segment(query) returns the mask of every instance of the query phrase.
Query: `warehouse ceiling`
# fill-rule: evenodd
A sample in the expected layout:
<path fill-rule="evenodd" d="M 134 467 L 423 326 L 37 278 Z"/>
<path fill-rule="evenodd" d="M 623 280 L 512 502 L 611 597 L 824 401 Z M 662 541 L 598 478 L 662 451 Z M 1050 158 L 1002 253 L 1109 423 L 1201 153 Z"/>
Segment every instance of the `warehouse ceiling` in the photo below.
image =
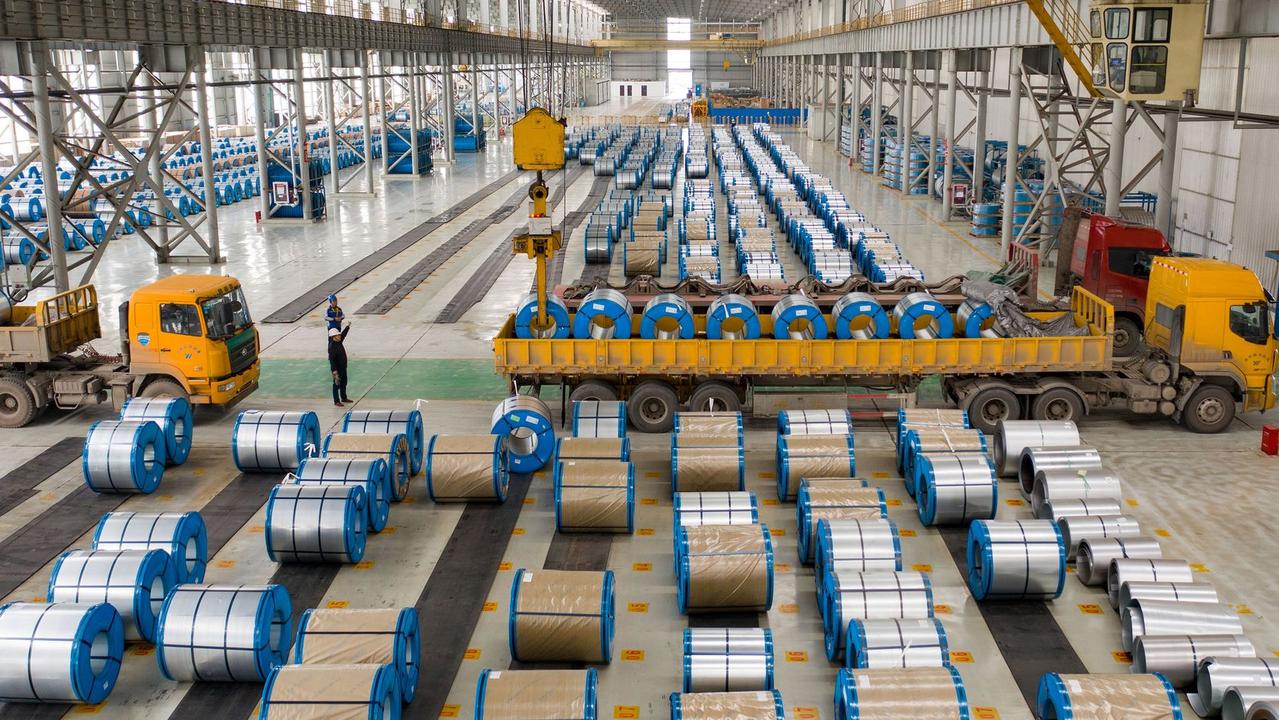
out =
<path fill-rule="evenodd" d="M 691 18 L 696 21 L 738 21 L 757 20 L 782 4 L 773 0 L 595 0 L 595 3 L 609 12 L 613 21 L 620 21 L 628 18 L 661 19 L 669 17 Z"/>

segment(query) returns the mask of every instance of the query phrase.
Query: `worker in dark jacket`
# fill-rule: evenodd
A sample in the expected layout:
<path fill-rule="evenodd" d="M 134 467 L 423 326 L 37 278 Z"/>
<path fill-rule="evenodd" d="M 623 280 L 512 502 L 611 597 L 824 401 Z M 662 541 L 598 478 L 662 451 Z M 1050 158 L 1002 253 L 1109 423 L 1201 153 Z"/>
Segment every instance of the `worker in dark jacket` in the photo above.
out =
<path fill-rule="evenodd" d="M 328 355 L 333 382 L 333 398 L 335 406 L 342 407 L 344 403 L 353 403 L 347 393 L 348 376 L 347 371 L 348 360 L 344 345 L 344 341 L 351 328 L 349 322 L 344 330 L 340 330 L 335 327 L 328 330 Z"/>

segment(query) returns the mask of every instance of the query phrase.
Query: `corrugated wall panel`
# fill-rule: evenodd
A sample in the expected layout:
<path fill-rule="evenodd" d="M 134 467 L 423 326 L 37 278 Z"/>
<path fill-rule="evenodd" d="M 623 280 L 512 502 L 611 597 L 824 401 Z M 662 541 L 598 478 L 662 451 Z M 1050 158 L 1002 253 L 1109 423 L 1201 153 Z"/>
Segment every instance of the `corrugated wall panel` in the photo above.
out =
<path fill-rule="evenodd" d="M 1275 185 L 1279 159 L 1279 132 L 1271 130 L 1252 130 L 1242 132 L 1242 157 L 1247 159 L 1240 163 L 1237 187 L 1237 200 L 1234 213 L 1232 261 L 1253 269 L 1264 280 L 1271 281 L 1275 276 L 1275 263 L 1263 257 L 1266 250 L 1279 250 L 1279 240 L 1275 231 L 1279 226 L 1279 205 L 1276 201 Z M 1273 282 L 1267 287 L 1275 288 Z"/>

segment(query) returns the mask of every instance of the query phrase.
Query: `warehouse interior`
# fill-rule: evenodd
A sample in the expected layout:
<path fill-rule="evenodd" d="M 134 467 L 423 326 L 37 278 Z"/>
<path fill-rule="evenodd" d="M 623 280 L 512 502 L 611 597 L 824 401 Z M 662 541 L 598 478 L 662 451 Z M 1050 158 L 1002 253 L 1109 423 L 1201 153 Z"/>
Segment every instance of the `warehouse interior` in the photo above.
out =
<path fill-rule="evenodd" d="M 1279 161 L 1279 14 L 1263 0 L 95 0 L 29 0 L 0 12 L 0 468 L 0 720 L 248 718 L 267 720 L 654 720 L 1279 720 L 1279 573 L 1272 572 L 1279 461 L 1279 245 L 1269 175 Z"/>

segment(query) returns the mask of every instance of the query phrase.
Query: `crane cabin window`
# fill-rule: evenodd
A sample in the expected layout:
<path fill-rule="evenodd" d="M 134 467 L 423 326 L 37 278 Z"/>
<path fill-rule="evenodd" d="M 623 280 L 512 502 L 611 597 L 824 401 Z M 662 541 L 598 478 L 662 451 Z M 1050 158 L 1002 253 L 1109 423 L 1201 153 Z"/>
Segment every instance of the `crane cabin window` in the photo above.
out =
<path fill-rule="evenodd" d="M 1133 46 L 1132 51 L 1129 93 L 1137 94 L 1160 94 L 1164 93 L 1167 77 L 1168 47 L 1163 45 L 1146 45 L 1142 46 Z"/>
<path fill-rule="evenodd" d="M 1101 38 L 1103 34 L 1103 29 L 1101 16 L 1101 12 L 1093 9 L 1090 13 L 1090 33 L 1093 38 Z"/>
<path fill-rule="evenodd" d="M 1159 8 L 1157 9 L 1138 9 L 1135 13 L 1133 32 L 1133 42 L 1168 42 L 1170 38 L 1170 29 L 1173 11 L 1169 8 Z"/>
<path fill-rule="evenodd" d="M 1130 30 L 1130 10 L 1126 8 L 1115 8 L 1106 10 L 1105 15 L 1106 38 L 1112 40 L 1124 40 L 1128 38 Z"/>
<path fill-rule="evenodd" d="M 1107 64 L 1109 75 L 1109 86 L 1117 92 L 1122 92 L 1126 89 L 1127 75 L 1127 57 L 1128 47 L 1126 43 L 1112 43 L 1107 46 Z"/>

